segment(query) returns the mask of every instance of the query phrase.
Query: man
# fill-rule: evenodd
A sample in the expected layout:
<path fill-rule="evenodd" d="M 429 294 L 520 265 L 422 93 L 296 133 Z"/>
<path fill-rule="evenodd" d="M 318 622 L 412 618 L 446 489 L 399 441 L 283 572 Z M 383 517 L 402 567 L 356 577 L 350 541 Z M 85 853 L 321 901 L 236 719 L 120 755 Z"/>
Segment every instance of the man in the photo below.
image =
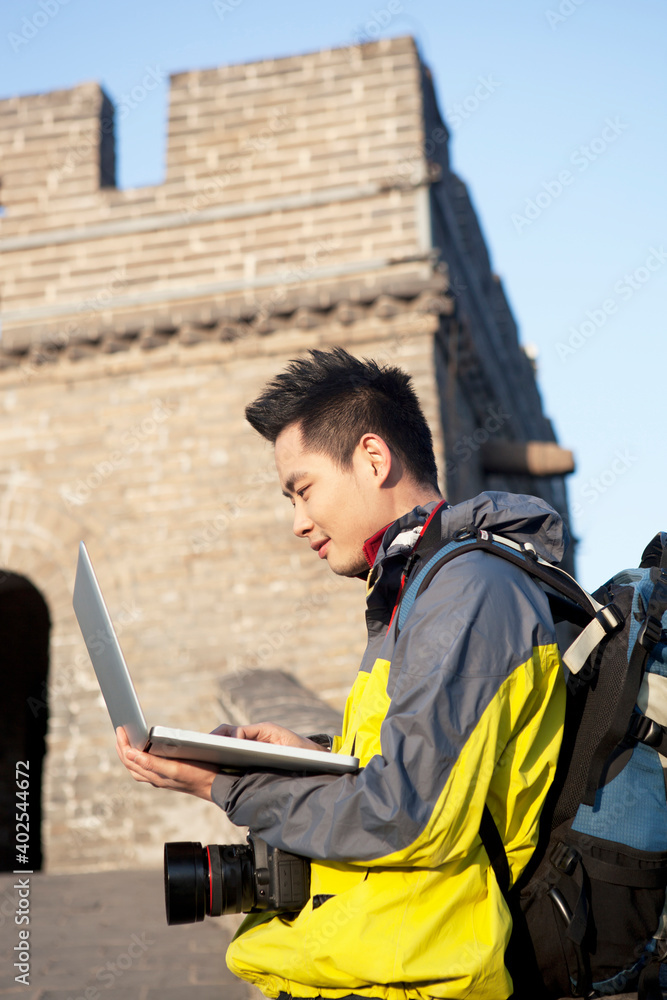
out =
<path fill-rule="evenodd" d="M 311 859 L 311 898 L 298 915 L 249 914 L 228 952 L 229 967 L 272 997 L 450 998 L 501 1000 L 513 991 L 503 960 L 512 922 L 479 833 L 485 803 L 503 840 L 513 882 L 523 870 L 535 845 L 540 810 L 555 769 L 564 715 L 564 686 L 547 597 L 523 570 L 480 551 L 461 555 L 440 570 L 412 606 L 399 634 L 391 621 L 407 560 L 431 514 L 440 519 L 443 540 L 466 528 L 483 528 L 532 545 L 541 556 L 556 562 L 564 550 L 560 517 L 541 499 L 491 492 L 452 508 L 443 502 L 438 488 L 431 436 L 408 376 L 399 369 L 359 360 L 339 348 L 293 361 L 245 411 L 250 423 L 273 444 L 281 488 L 294 507 L 294 530 L 338 575 L 367 577 L 368 646 L 347 703 L 342 736 L 334 737 L 332 750 L 360 757 L 361 771 L 346 776 L 255 773 L 238 778 L 136 752 L 119 732 L 119 754 L 136 779 L 213 799 L 237 825 L 245 825 L 270 844 Z M 216 730 L 245 738 L 308 747 L 318 744 L 269 723 Z"/>

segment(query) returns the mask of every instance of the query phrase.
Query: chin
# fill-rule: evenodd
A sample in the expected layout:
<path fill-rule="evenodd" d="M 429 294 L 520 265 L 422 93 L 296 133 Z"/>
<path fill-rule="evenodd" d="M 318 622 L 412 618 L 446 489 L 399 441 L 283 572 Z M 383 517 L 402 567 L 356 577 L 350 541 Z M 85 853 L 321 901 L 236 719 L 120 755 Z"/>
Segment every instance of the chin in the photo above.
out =
<path fill-rule="evenodd" d="M 337 575 L 351 578 L 356 577 L 362 574 L 366 576 L 369 569 L 368 563 L 363 555 L 360 560 L 352 561 L 345 563 L 333 561 L 327 556 L 327 561 L 332 572 Z"/>

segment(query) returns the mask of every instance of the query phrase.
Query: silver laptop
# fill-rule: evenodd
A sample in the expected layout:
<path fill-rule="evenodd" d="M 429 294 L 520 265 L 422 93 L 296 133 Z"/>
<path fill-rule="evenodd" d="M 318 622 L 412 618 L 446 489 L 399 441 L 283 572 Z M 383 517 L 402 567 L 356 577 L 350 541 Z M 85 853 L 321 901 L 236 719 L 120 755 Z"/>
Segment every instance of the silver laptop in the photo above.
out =
<path fill-rule="evenodd" d="M 346 773 L 358 770 L 360 761 L 355 757 L 312 750 L 306 750 L 158 726 L 148 728 L 115 631 L 84 543 L 80 542 L 79 553 L 73 597 L 73 607 L 114 727 L 123 726 L 133 747 L 163 757 L 216 764 L 220 769 L 237 772 L 252 768 L 324 773 Z"/>

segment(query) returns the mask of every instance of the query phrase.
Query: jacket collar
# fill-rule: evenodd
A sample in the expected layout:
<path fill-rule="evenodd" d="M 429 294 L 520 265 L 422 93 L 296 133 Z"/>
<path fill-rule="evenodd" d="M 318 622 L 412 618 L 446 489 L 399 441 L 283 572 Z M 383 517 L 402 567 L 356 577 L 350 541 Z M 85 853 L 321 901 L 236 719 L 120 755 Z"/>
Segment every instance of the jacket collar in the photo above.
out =
<path fill-rule="evenodd" d="M 456 506 L 443 505 L 441 531 L 442 539 L 451 538 L 463 529 L 475 532 L 481 528 L 519 542 L 530 541 L 539 555 L 554 564 L 561 560 L 567 540 L 567 534 L 560 515 L 541 498 L 491 491 L 487 491 Z M 368 540 L 367 559 L 377 545 L 374 562 L 367 579 L 367 620 L 370 634 L 388 623 L 401 582 L 402 573 L 409 554 L 412 550 L 424 524 L 437 505 L 442 504 L 440 500 L 416 507 Z M 378 546 L 377 535 L 381 535 Z"/>
<path fill-rule="evenodd" d="M 363 546 L 363 552 L 368 564 L 370 570 L 374 564 L 385 533 L 392 524 L 387 524 L 368 539 L 365 542 Z"/>
<path fill-rule="evenodd" d="M 437 504 L 444 502 L 440 500 L 430 502 L 423 506 L 418 506 L 395 521 L 386 525 L 366 540 L 363 546 L 363 552 L 370 570 L 378 560 L 378 555 L 382 549 L 382 558 L 391 551 L 392 555 L 400 551 L 410 551 L 418 538 L 422 527 Z M 360 578 L 366 579 L 367 574 L 360 574 Z"/>
<path fill-rule="evenodd" d="M 393 607 L 400 588 L 403 569 L 409 554 L 414 547 L 423 526 L 432 512 L 443 501 L 438 500 L 417 507 L 377 533 L 367 542 L 368 550 L 364 547 L 367 559 L 375 547 L 375 558 L 367 579 L 367 604 L 366 617 L 369 634 L 374 634 L 384 629 L 388 625 Z"/>
<path fill-rule="evenodd" d="M 482 528 L 518 542 L 530 541 L 539 555 L 550 563 L 557 563 L 561 560 L 568 541 L 568 535 L 560 515 L 544 500 L 533 496 L 512 494 L 498 491 L 486 491 L 473 498 L 453 506 L 445 503 L 442 512 L 442 538 L 452 538 L 456 533 L 466 530 L 474 532 Z M 378 566 L 388 554 L 394 554 L 394 546 L 412 548 L 416 539 L 410 541 L 410 536 L 403 534 L 417 528 L 417 535 L 430 514 L 441 501 L 433 501 L 428 504 L 416 507 L 384 529 L 381 541 L 375 556 L 374 567 Z"/>
<path fill-rule="evenodd" d="M 378 564 L 387 556 L 411 551 L 421 532 L 423 526 L 434 509 L 444 501 L 434 500 L 423 506 L 419 505 L 409 512 L 403 515 L 391 524 L 382 529 L 371 566 Z M 377 534 L 366 543 L 367 544 L 377 538 Z M 366 545 L 363 549 L 366 553 Z"/>

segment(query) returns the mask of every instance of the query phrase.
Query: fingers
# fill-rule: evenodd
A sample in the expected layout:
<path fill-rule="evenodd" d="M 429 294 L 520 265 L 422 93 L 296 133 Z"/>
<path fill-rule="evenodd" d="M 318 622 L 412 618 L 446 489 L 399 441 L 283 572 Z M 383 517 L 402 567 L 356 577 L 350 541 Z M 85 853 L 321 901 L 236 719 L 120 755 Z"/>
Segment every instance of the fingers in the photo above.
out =
<path fill-rule="evenodd" d="M 230 724 L 223 723 L 211 732 L 211 735 L 216 735 L 234 738 L 244 738 L 242 734 L 242 727 L 238 727 Z"/>
<path fill-rule="evenodd" d="M 127 767 L 135 780 L 151 784 L 155 787 L 187 790 L 188 783 L 183 779 L 183 765 L 178 762 L 161 758 L 134 750 L 129 750 L 127 754 L 128 763 Z"/>
<path fill-rule="evenodd" d="M 277 738 L 278 734 L 288 731 L 272 723 L 260 723 L 258 724 L 247 724 L 236 726 L 229 724 L 222 724 L 212 731 L 211 735 L 216 735 L 229 737 L 239 739 L 245 739 L 266 742 L 279 742 L 281 741 Z"/>
<path fill-rule="evenodd" d="M 126 733 L 122 726 L 115 731 L 117 736 L 116 747 L 120 760 L 136 780 L 156 784 L 155 779 L 166 777 L 154 771 L 154 758 L 133 748 L 130 744 Z"/>
<path fill-rule="evenodd" d="M 239 738 L 258 741 L 267 741 L 265 735 L 266 729 L 265 724 L 247 724 L 238 727 Z"/>
<path fill-rule="evenodd" d="M 200 797 L 210 801 L 211 797 L 210 789 L 217 770 L 215 766 L 206 764 L 192 763 L 164 758 L 135 749 L 131 746 L 124 730 L 118 727 L 116 748 L 121 761 L 136 781 L 150 784 L 155 787 L 172 789 Z"/>
<path fill-rule="evenodd" d="M 123 727 L 118 727 L 116 730 L 116 747 L 118 754 L 122 761 L 124 749 L 129 746 L 129 741 L 126 733 Z"/>
<path fill-rule="evenodd" d="M 150 783 L 158 787 L 167 778 L 166 774 L 159 772 L 155 769 L 155 758 L 151 758 L 148 754 L 141 753 L 131 748 L 125 752 L 124 762 L 127 768 L 136 780 Z"/>
<path fill-rule="evenodd" d="M 230 724 L 220 724 L 211 734 L 241 739 L 245 739 L 276 744 L 294 745 L 293 739 L 294 735 L 288 730 L 269 721 L 256 724 L 246 724 L 239 726 L 234 726 Z"/>
<path fill-rule="evenodd" d="M 126 756 L 128 749 L 131 749 L 128 737 L 123 727 L 118 727 L 116 730 L 116 751 L 122 763 L 127 767 L 128 765 Z"/>
<path fill-rule="evenodd" d="M 239 733 L 243 733 L 243 738 L 276 745 L 296 747 L 303 749 L 321 749 L 318 745 L 286 728 L 270 722 L 263 722 L 258 724 L 249 724 L 239 727 Z"/>

